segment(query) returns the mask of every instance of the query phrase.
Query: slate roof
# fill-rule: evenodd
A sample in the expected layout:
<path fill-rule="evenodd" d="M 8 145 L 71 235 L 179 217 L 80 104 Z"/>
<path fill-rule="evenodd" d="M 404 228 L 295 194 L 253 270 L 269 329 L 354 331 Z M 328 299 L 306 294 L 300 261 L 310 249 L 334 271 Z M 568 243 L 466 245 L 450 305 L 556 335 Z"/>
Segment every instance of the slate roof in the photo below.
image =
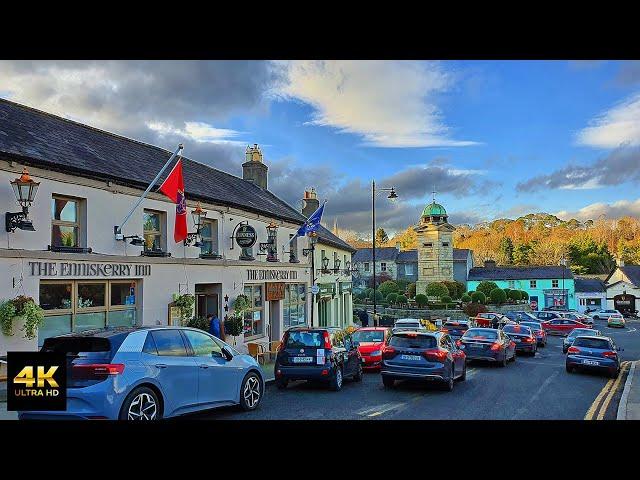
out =
<path fill-rule="evenodd" d="M 396 263 L 418 263 L 418 253 L 415 249 L 413 250 L 407 250 L 398 252 L 396 259 Z"/>
<path fill-rule="evenodd" d="M 497 280 L 513 280 L 546 279 L 559 279 L 563 277 L 563 266 L 534 266 L 518 267 L 496 266 L 495 268 L 475 267 L 469 270 L 468 281 Z M 569 268 L 564 268 L 564 279 L 574 279 L 573 274 Z"/>
<path fill-rule="evenodd" d="M 621 267 L 618 267 L 628 278 L 630 282 L 637 286 L 640 286 L 640 265 L 626 265 Z"/>
<path fill-rule="evenodd" d="M 318 231 L 318 242 L 325 244 L 351 252 L 353 254 L 358 250 L 353 247 L 338 237 L 325 227 L 320 224 Z"/>
<path fill-rule="evenodd" d="M 604 292 L 606 289 L 603 281 L 597 278 L 579 277 L 575 277 L 575 292 Z"/>
<path fill-rule="evenodd" d="M 26 165 L 46 168 L 84 177 L 99 179 L 137 188 L 145 189 L 173 152 L 69 120 L 0 98 L 0 155 Z M 248 181 L 187 158 L 183 156 L 183 171 L 187 199 L 208 201 L 219 205 L 230 206 L 300 224 L 306 219 L 301 213 L 273 194 Z M 171 170 L 171 165 L 165 172 L 158 185 Z"/>
<path fill-rule="evenodd" d="M 399 251 L 394 247 L 383 247 L 379 248 L 376 248 L 376 261 L 394 261 L 398 263 L 418 263 L 418 253 L 416 249 L 410 250 Z M 364 249 L 359 249 L 353 257 L 353 262 L 363 262 L 372 260 L 371 248 L 366 248 Z M 453 261 L 464 261 L 466 262 L 469 249 L 459 249 L 453 248 Z"/>
<path fill-rule="evenodd" d="M 395 261 L 398 251 L 395 247 L 381 247 L 376 249 L 376 261 Z M 372 261 L 372 248 L 367 248 L 363 249 L 360 249 L 353 255 L 352 260 L 354 262 L 361 262 Z"/>
<path fill-rule="evenodd" d="M 456 261 L 467 261 L 468 255 L 470 250 L 468 249 L 460 249 L 454 248 L 453 251 L 453 260 Z"/>

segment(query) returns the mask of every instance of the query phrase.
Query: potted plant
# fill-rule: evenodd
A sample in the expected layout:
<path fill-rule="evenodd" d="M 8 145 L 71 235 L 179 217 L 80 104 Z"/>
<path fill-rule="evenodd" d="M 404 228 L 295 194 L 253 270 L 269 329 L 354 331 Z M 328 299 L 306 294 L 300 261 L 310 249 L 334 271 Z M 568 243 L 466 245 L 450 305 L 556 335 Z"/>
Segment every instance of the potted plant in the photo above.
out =
<path fill-rule="evenodd" d="M 182 294 L 180 295 L 175 295 L 173 305 L 180 310 L 181 324 L 186 325 L 189 319 L 193 318 L 193 310 L 195 303 L 195 299 L 194 295 L 188 294 Z"/>
<path fill-rule="evenodd" d="M 44 323 L 44 312 L 42 308 L 38 306 L 32 297 L 24 296 L 17 296 L 16 298 L 4 301 L 0 303 L 0 326 L 3 335 L 9 337 L 14 335 L 14 325 L 20 325 L 19 330 L 23 332 L 23 338 L 32 341 L 37 339 L 38 330 Z M 1 343 L 6 344 L 6 340 Z"/>
<path fill-rule="evenodd" d="M 251 303 L 248 297 L 244 294 L 240 294 L 236 298 L 232 306 L 234 311 L 226 317 L 224 324 L 225 334 L 232 335 L 234 347 L 236 343 L 236 337 L 241 335 L 243 333 L 245 312 L 251 308 Z"/>

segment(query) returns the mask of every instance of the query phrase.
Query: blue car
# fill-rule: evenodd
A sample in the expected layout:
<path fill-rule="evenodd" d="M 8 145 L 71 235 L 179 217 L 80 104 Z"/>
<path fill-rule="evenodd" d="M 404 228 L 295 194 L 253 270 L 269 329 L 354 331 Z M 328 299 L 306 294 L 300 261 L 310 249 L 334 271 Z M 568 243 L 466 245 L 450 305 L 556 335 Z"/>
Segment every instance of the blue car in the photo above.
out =
<path fill-rule="evenodd" d="M 264 393 L 264 379 L 258 364 L 251 356 L 242 354 L 218 339 L 201 330 L 181 327 L 136 327 L 130 328 L 102 329 L 48 338 L 43 344 L 42 351 L 64 353 L 67 358 L 67 409 L 63 411 L 19 411 L 19 419 L 86 419 L 157 420 L 221 406 L 238 405 L 245 410 L 253 410 L 258 407 Z"/>
<path fill-rule="evenodd" d="M 591 336 L 577 336 L 570 347 L 568 348 L 566 360 L 566 371 L 571 373 L 575 370 L 593 370 L 608 373 L 611 378 L 617 378 L 621 367 L 621 361 L 619 353 L 623 350 L 615 345 L 613 339 L 606 337 L 589 335 Z"/>
<path fill-rule="evenodd" d="M 434 381 L 440 383 L 448 391 L 453 390 L 454 380 L 458 379 L 462 381 L 466 380 L 466 357 L 464 352 L 460 350 L 448 334 L 439 332 L 407 331 L 395 332 L 389 339 L 382 352 L 382 361 L 381 374 L 384 387 L 393 388 L 396 380 L 415 380 Z"/>

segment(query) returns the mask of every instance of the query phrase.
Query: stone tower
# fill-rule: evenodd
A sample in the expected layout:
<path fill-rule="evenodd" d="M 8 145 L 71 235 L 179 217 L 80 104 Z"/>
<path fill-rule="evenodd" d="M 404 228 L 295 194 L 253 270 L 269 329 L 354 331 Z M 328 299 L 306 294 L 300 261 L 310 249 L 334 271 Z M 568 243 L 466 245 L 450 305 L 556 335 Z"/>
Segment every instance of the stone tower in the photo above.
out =
<path fill-rule="evenodd" d="M 448 216 L 444 207 L 436 202 L 434 194 L 434 200 L 424 208 L 419 224 L 413 227 L 417 234 L 418 246 L 418 279 L 415 292 L 425 294 L 426 286 L 430 283 L 436 281 L 453 281 L 453 245 L 452 234 L 455 229 L 448 221 Z"/>
<path fill-rule="evenodd" d="M 243 179 L 253 182 L 261 188 L 267 191 L 267 183 L 268 167 L 263 162 L 263 155 L 258 145 L 255 143 L 253 147 L 247 146 L 245 154 L 246 160 L 242 165 L 243 171 Z"/>

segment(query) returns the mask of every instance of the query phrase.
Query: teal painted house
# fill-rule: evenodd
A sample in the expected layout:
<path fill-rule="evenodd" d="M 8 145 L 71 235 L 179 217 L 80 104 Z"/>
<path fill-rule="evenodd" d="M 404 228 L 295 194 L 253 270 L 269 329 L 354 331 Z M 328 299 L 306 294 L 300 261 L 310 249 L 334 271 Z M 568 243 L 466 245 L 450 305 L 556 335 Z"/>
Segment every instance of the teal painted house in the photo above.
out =
<path fill-rule="evenodd" d="M 474 267 L 469 272 L 467 286 L 468 291 L 475 291 L 480 281 L 493 281 L 501 288 L 522 290 L 528 293 L 532 309 L 541 310 L 546 307 L 566 305 L 568 309 L 577 309 L 574 278 L 570 269 L 562 266 L 496 266 L 495 261 L 484 261 L 484 267 Z"/>

